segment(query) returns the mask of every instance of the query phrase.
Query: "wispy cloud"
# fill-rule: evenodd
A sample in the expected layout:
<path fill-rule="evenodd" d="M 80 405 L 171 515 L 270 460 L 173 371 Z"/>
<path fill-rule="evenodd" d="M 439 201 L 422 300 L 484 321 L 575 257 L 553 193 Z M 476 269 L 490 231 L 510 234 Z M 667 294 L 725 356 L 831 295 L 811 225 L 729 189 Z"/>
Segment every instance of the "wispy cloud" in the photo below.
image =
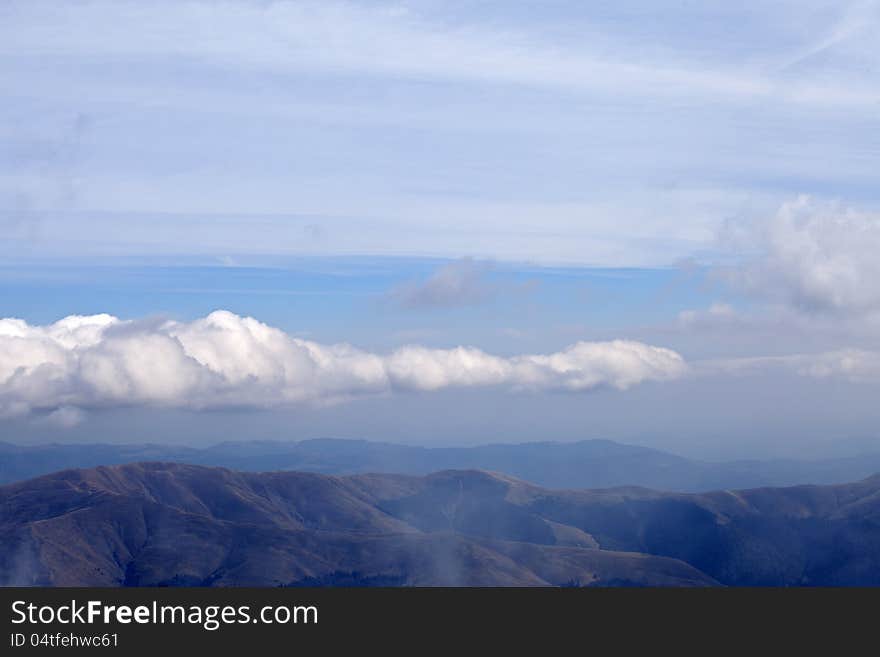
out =
<path fill-rule="evenodd" d="M 469 258 L 460 260 L 442 265 L 424 280 L 408 282 L 395 287 L 388 292 L 387 299 L 393 303 L 407 309 L 421 309 L 466 306 L 480 304 L 492 298 L 500 289 L 499 285 L 492 283 L 486 278 L 491 269 L 490 263 L 476 261 Z"/>
<path fill-rule="evenodd" d="M 629 59 L 625 50 L 604 52 L 585 40 L 578 48 L 562 47 L 520 29 L 494 30 L 481 25 L 453 26 L 424 18 L 397 5 L 366 5 L 343 2 L 182 2 L 152 3 L 95 1 L 82 4 L 63 4 L 31 1 L 4 36 L 1 53 L 21 55 L 35 54 L 202 58 L 226 66 L 263 68 L 274 71 L 322 69 L 332 71 L 523 84 L 605 90 L 634 95 L 705 95 L 779 99 L 788 102 L 870 105 L 880 99 L 876 86 L 868 84 L 846 87 L 825 81 L 787 80 L 783 83 L 759 72 L 675 59 L 649 61 L 635 53 Z M 853 21 L 845 21 L 831 36 L 808 48 L 807 53 L 826 48 L 852 32 Z M 872 17 L 869 13 L 858 14 L 860 29 Z"/>
<path fill-rule="evenodd" d="M 811 59 L 826 55 L 861 38 L 863 44 L 876 36 L 877 27 L 880 22 L 880 4 L 875 0 L 856 0 L 855 2 L 841 3 L 839 17 L 835 20 L 816 38 L 808 42 L 787 57 L 780 67 L 781 70 L 792 69 L 809 63 Z"/>
<path fill-rule="evenodd" d="M 73 3 L 13 0 L 0 7 L 0 70 L 4 83 L 0 122 L 0 220 L 15 228 L 7 253 L 19 252 L 23 243 L 42 254 L 203 253 L 231 256 L 253 253 L 408 255 L 617 266 L 657 266 L 710 249 L 715 227 L 726 217 L 758 213 L 803 190 L 822 196 L 871 195 L 879 163 L 875 139 L 878 18 L 875 3 L 788 2 L 745 6 L 643 2 L 620 9 L 573 2 L 526 13 L 490 4 L 314 2 L 92 0 Z M 68 151 L 77 117 L 88 117 L 88 130 L 77 144 L 77 157 L 58 167 L 46 155 Z M 39 214 L 40 241 L 29 228 Z"/>
<path fill-rule="evenodd" d="M 697 375 L 714 375 L 759 376 L 775 371 L 789 372 L 802 376 L 818 379 L 841 379 L 856 383 L 880 383 L 880 352 L 853 348 L 845 348 L 825 352 L 792 354 L 776 356 L 762 356 L 700 361 L 693 363 L 692 372 Z"/>

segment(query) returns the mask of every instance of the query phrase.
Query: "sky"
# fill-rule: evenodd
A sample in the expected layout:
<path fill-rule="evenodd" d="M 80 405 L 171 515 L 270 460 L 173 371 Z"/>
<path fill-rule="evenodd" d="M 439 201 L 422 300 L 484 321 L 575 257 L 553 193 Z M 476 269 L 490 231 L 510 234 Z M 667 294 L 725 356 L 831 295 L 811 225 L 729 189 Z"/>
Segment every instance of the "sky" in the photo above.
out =
<path fill-rule="evenodd" d="M 152 440 L 159 442 L 357 437 L 413 444 L 456 444 L 609 438 L 710 458 L 851 454 L 880 448 L 876 399 L 880 390 L 880 59 L 880 2 L 643 2 L 639 1 L 179 2 L 8 0 L 0 5 L 0 319 L 0 438 L 15 442 Z"/>

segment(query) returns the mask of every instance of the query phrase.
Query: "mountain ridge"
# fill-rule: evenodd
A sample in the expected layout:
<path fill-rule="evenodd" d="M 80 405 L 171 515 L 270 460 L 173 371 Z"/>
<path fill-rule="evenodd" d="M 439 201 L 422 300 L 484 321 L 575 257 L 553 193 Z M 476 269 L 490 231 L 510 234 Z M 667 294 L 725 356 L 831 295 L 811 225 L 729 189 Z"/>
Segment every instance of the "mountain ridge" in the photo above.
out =
<path fill-rule="evenodd" d="M 657 489 L 693 492 L 730 488 L 842 483 L 860 479 L 880 470 L 880 453 L 844 458 L 807 461 L 777 459 L 718 462 L 699 461 L 650 448 L 597 439 L 569 443 L 549 442 L 495 444 L 471 447 L 422 447 L 361 440 L 320 438 L 301 441 L 222 442 L 204 449 L 155 443 L 125 445 L 93 444 L 22 446 L 0 442 L 0 483 L 9 483 L 72 467 L 89 467 L 158 460 L 228 468 L 245 471 L 285 470 L 337 474 L 379 472 L 421 475 L 444 469 L 478 469 L 504 472 L 549 488 L 592 488 L 625 485 L 639 485 Z"/>

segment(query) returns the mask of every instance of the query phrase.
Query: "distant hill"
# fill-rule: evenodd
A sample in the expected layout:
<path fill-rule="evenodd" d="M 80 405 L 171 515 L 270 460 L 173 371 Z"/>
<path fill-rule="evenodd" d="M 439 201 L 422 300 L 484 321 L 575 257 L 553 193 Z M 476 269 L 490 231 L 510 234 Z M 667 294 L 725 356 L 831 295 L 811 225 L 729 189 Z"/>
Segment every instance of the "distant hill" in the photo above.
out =
<path fill-rule="evenodd" d="M 880 453 L 848 458 L 813 461 L 777 460 L 712 463 L 690 459 L 652 449 L 597 439 L 571 443 L 542 442 L 519 444 L 499 444 L 465 448 L 427 448 L 357 440 L 316 439 L 297 442 L 231 442 L 200 449 L 151 444 L 131 445 L 109 445 L 105 444 L 22 446 L 0 443 L 0 483 L 9 483 L 68 468 L 81 468 L 144 461 L 178 462 L 251 471 L 293 470 L 331 474 L 351 474 L 373 472 L 421 475 L 445 469 L 478 469 L 504 472 L 539 485 L 554 488 L 594 488 L 634 485 L 669 491 L 696 492 L 721 489 L 808 484 L 833 484 L 862 479 L 880 470 Z"/>
<path fill-rule="evenodd" d="M 702 494 L 664 493 L 633 487 L 599 490 L 548 490 L 507 476 L 479 471 L 446 471 L 420 477 L 382 474 L 339 476 L 291 472 L 257 474 L 180 464 L 146 463 L 61 472 L 0 488 L 0 583 L 7 585 L 161 585 L 292 586 L 341 585 L 559 586 L 880 585 L 880 475 L 853 484 L 725 491 Z"/>

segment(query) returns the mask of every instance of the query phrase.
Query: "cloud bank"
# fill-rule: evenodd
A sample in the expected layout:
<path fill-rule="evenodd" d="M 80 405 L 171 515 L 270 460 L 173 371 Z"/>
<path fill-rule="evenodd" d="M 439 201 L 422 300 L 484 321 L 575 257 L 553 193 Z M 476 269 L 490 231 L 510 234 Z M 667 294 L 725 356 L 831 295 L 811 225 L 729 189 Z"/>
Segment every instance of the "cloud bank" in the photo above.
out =
<path fill-rule="evenodd" d="M 685 361 L 675 351 L 631 341 L 579 342 L 559 352 L 543 355 L 495 356 L 474 348 L 434 349 L 410 345 L 384 355 L 364 351 L 347 344 L 325 345 L 296 338 L 252 318 L 218 310 L 205 317 L 188 322 L 157 320 L 127 321 L 108 315 L 70 316 L 47 326 L 33 326 L 20 319 L 0 319 L 0 415 L 11 416 L 47 411 L 54 420 L 63 424 L 77 421 L 79 410 L 124 405 L 151 405 L 197 409 L 229 407 L 260 408 L 302 403 L 331 403 L 359 396 L 402 391 L 431 391 L 454 387 L 500 386 L 515 390 L 557 390 L 582 391 L 604 386 L 623 390 L 642 382 L 673 379 L 687 371 Z"/>

